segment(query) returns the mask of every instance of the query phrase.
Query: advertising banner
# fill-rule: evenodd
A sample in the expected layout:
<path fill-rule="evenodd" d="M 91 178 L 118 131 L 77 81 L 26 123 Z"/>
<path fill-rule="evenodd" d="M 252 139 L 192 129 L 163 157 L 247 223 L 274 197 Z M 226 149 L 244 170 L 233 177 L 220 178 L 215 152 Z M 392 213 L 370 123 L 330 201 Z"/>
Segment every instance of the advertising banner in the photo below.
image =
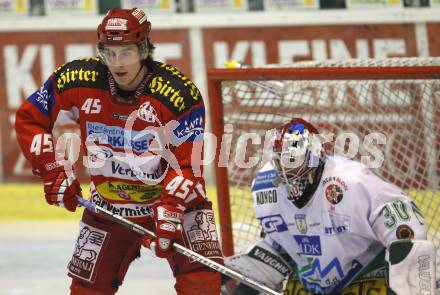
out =
<path fill-rule="evenodd" d="M 417 56 L 415 29 L 414 25 L 344 25 L 318 26 L 301 26 L 254 28 L 230 28 L 226 31 L 222 29 L 205 29 L 203 34 L 205 56 L 207 68 L 216 67 L 224 67 L 224 62 L 233 59 L 254 66 L 260 66 L 266 64 L 289 64 L 296 61 L 358 58 L 362 59 L 371 58 L 377 58 L 413 56 Z"/>
<path fill-rule="evenodd" d="M 124 8 L 128 8 L 137 7 L 143 9 L 143 10 L 148 12 L 148 14 L 155 13 L 174 13 L 176 10 L 176 5 L 174 0 L 122 0 L 122 7 Z"/>
<path fill-rule="evenodd" d="M 248 11 L 248 4 L 247 0 L 194 0 L 194 8 L 196 12 L 222 12 L 229 11 L 233 12 L 234 11 L 239 12 Z"/>
<path fill-rule="evenodd" d="M 0 0 L 0 15 L 9 15 L 7 16 L 14 15 L 27 15 L 28 13 L 29 5 L 29 1 L 31 0 Z"/>
<path fill-rule="evenodd" d="M 73 13 L 86 14 L 97 14 L 97 0 L 45 0 L 46 14 L 50 15 L 61 14 L 69 14 Z"/>
<path fill-rule="evenodd" d="M 427 26 L 427 38 L 429 41 L 429 55 L 432 56 L 440 56 L 440 38 L 438 38 L 439 33 L 440 29 L 440 23 L 429 23 L 425 26 Z"/>
<path fill-rule="evenodd" d="M 319 7 L 319 1 L 315 0 L 264 0 L 264 4 L 265 10 L 279 10 L 298 9 L 311 8 L 318 9 Z"/>
<path fill-rule="evenodd" d="M 403 7 L 403 4 L 401 0 L 346 0 L 347 1 L 346 3 L 348 8 L 399 8 Z"/>

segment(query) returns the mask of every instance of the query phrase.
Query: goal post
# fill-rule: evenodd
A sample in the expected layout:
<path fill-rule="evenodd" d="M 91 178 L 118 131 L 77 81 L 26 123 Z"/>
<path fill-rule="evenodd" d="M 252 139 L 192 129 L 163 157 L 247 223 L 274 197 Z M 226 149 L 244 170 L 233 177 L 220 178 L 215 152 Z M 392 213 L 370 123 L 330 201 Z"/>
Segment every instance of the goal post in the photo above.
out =
<path fill-rule="evenodd" d="M 345 155 L 372 165 L 372 171 L 402 188 L 422 208 L 428 228 L 428 236 L 439 249 L 440 241 L 440 159 L 440 58 L 394 58 L 382 60 L 360 60 L 309 62 L 301 62 L 286 66 L 271 66 L 259 68 L 208 69 L 209 105 L 212 131 L 217 139 L 215 154 L 215 176 L 218 200 L 221 241 L 225 257 L 243 250 L 260 237 L 261 229 L 254 215 L 251 194 L 251 182 L 256 173 L 268 158 L 264 149 L 268 135 L 267 131 L 280 125 L 293 117 L 301 117 L 311 122 L 322 132 L 332 133 L 332 138 L 325 146 L 328 152 Z M 252 161 L 256 165 L 238 165 L 236 161 L 247 164 Z M 350 145 L 357 146 L 357 150 L 353 152 Z"/>

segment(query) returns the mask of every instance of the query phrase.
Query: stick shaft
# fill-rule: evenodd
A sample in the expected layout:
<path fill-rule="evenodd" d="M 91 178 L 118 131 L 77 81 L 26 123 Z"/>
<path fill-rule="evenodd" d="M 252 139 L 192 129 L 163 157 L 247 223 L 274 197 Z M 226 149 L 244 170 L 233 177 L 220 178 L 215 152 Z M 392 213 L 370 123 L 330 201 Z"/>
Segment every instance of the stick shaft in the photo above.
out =
<path fill-rule="evenodd" d="M 281 293 L 276 292 L 269 288 L 256 282 L 251 279 L 246 277 L 241 274 L 199 254 L 177 243 L 173 243 L 174 250 L 179 253 L 225 275 L 249 286 L 259 291 L 274 295 L 281 295 Z M 78 203 L 86 208 L 87 210 L 101 214 L 107 217 L 113 221 L 121 225 L 133 230 L 142 235 L 147 235 L 155 237 L 155 233 L 133 222 L 100 207 L 94 204 L 89 201 L 77 196 Z"/>

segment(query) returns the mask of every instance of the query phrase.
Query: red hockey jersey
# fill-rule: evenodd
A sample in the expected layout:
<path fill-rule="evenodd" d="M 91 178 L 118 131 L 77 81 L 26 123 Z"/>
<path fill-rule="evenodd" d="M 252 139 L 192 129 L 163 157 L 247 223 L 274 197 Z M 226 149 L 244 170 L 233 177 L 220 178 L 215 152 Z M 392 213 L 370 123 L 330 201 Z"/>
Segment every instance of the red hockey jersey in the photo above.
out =
<path fill-rule="evenodd" d="M 152 207 L 165 203 L 190 208 L 205 199 L 204 181 L 201 175 L 201 167 L 205 113 L 204 104 L 200 93 L 196 86 L 176 68 L 165 63 L 153 62 L 149 67 L 149 73 L 131 100 L 122 99 L 117 93 L 112 77 L 107 68 L 97 57 L 72 61 L 59 67 L 42 86 L 25 101 L 16 114 L 16 128 L 18 140 L 25 156 L 36 170 L 40 159 L 54 152 L 56 142 L 52 142 L 52 130 L 54 126 L 79 123 L 82 147 L 86 156 L 83 162 L 87 165 L 91 177 L 90 196 L 92 202 L 114 213 L 139 222 L 144 221 L 152 216 Z"/>

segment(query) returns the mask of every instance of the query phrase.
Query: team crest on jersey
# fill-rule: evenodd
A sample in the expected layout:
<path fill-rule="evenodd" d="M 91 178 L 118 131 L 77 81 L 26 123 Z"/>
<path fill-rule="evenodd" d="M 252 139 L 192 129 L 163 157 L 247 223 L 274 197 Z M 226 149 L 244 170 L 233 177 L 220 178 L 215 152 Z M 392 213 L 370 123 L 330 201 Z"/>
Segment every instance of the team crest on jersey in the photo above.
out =
<path fill-rule="evenodd" d="M 305 214 L 295 214 L 295 218 L 296 224 L 297 229 L 302 233 L 305 234 L 307 233 L 307 229 L 306 216 Z"/>
<path fill-rule="evenodd" d="M 147 101 L 140 106 L 138 110 L 138 118 L 142 120 L 150 123 L 154 123 L 158 121 L 157 113 L 149 101 Z"/>
<path fill-rule="evenodd" d="M 332 205 L 335 205 L 341 202 L 343 198 L 344 192 L 348 190 L 348 188 L 344 181 L 339 177 L 326 177 L 322 182 L 324 186 L 324 190 L 326 198 Z"/>

